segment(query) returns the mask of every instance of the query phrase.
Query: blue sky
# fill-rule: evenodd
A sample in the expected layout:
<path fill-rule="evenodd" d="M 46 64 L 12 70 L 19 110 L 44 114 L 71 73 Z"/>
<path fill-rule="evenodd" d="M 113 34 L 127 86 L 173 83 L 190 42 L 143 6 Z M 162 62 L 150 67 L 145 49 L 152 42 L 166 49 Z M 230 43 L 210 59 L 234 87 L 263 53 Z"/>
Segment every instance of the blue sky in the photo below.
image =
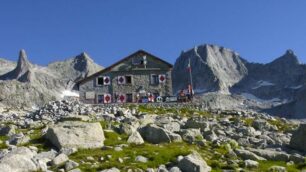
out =
<path fill-rule="evenodd" d="M 26 49 L 30 60 L 34 63 L 44 65 L 52 61 L 61 60 L 74 56 L 84 51 L 88 53 L 97 63 L 107 66 L 139 49 L 144 49 L 174 64 L 182 50 L 187 50 L 197 45 L 208 43 L 221 45 L 239 52 L 242 57 L 252 62 L 268 62 L 282 55 L 288 49 L 293 49 L 299 58 L 301 62 L 306 62 L 306 1 L 302 0 L 248 0 L 136 0 L 29 0 L 23 1 L 13 0 L 1 0 L 0 5 L 0 56 L 12 60 L 17 60 L 18 52 L 21 48 Z"/>

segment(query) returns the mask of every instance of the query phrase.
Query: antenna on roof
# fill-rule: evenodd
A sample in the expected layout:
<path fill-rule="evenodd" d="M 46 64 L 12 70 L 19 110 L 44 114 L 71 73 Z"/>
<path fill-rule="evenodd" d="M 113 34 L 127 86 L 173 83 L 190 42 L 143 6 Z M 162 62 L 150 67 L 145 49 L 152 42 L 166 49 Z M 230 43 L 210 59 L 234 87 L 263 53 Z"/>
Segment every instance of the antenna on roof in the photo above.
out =
<path fill-rule="evenodd" d="M 147 58 L 145 54 L 143 57 L 144 68 L 145 67 L 146 69 L 147 62 Z"/>

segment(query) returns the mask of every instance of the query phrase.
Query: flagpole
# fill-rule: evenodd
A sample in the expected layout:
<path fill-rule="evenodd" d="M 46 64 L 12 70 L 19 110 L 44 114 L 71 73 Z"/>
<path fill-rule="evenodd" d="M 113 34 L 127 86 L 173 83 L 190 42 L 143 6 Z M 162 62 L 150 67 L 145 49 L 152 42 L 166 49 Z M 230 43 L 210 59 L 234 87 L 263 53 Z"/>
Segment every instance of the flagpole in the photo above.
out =
<path fill-rule="evenodd" d="M 190 58 L 189 59 L 189 69 L 190 79 L 191 91 L 191 95 L 193 95 L 193 83 L 191 69 L 192 71 L 191 67 Z"/>

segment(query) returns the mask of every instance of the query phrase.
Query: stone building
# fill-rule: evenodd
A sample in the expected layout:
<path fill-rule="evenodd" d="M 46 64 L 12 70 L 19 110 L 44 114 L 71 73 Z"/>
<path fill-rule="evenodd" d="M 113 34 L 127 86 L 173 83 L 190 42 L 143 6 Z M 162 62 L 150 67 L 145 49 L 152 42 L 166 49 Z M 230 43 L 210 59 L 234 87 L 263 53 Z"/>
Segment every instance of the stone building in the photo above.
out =
<path fill-rule="evenodd" d="M 171 74 L 173 65 L 149 53 L 142 50 L 140 50 L 126 57 L 112 65 L 90 76 L 89 76 L 78 82 L 79 96 L 81 102 L 92 104 L 113 103 L 136 102 L 147 102 L 165 96 L 172 96 L 172 81 Z"/>

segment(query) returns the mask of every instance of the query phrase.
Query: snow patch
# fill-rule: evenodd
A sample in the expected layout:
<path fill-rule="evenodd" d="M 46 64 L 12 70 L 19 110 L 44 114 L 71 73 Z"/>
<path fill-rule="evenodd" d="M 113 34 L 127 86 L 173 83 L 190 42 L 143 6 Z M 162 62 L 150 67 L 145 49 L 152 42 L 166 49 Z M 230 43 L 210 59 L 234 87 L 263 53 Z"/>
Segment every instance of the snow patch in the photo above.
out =
<path fill-rule="evenodd" d="M 257 89 L 264 86 L 271 86 L 276 85 L 268 81 L 261 80 L 257 82 L 255 87 L 252 87 L 252 89 Z"/>
<path fill-rule="evenodd" d="M 299 89 L 304 85 L 297 85 L 299 86 L 294 86 L 288 88 L 295 89 Z"/>
<path fill-rule="evenodd" d="M 284 103 L 289 101 L 286 100 L 282 100 L 278 98 L 275 98 L 267 100 L 259 98 L 252 94 L 248 93 L 241 93 L 241 96 L 245 97 L 246 99 L 253 100 L 263 103 Z"/>
<path fill-rule="evenodd" d="M 79 97 L 79 93 L 74 91 L 68 90 L 64 90 L 63 92 L 62 90 L 61 98 L 68 97 Z"/>

